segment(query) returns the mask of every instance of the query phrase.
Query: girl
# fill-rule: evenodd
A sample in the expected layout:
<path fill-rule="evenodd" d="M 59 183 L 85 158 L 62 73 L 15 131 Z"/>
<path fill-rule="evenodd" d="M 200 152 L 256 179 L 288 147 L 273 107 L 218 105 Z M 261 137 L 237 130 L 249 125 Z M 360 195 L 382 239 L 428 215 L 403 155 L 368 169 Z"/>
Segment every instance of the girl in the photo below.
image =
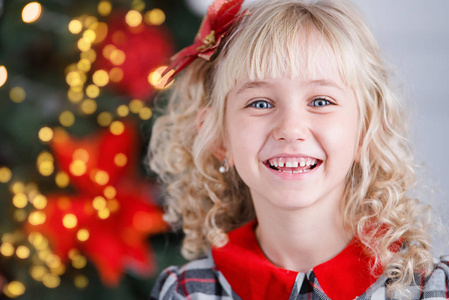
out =
<path fill-rule="evenodd" d="M 151 166 L 167 186 L 167 221 L 184 230 L 183 255 L 193 261 L 181 268 L 170 267 L 162 273 L 151 294 L 151 299 L 355 299 L 448 299 L 449 268 L 447 260 L 433 261 L 428 230 L 428 208 L 406 194 L 415 181 L 412 157 L 407 138 L 403 104 L 393 88 L 373 36 L 350 3 L 343 1 L 257 0 L 245 11 L 239 13 L 243 0 L 217 0 L 210 7 L 193 45 L 179 52 L 170 68 L 174 70 L 173 76 L 185 68 L 185 72 L 176 81 L 167 114 L 156 121 L 151 142 Z"/>

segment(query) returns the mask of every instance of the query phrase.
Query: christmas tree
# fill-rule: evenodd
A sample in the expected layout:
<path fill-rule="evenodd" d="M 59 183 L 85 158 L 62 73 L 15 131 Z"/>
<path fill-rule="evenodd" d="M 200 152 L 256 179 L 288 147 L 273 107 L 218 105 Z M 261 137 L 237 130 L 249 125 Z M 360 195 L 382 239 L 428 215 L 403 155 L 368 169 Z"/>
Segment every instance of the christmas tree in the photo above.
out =
<path fill-rule="evenodd" d="M 154 118 L 153 109 L 155 98 L 164 103 L 164 79 L 160 75 L 174 53 L 191 42 L 201 21 L 199 17 L 192 14 L 184 3 L 178 0 L 50 0 L 39 2 L 17 0 L 4 2 L 0 1 L 0 238 L 0 299 L 146 299 L 159 272 L 166 266 L 185 262 L 179 254 L 179 234 L 171 233 L 162 218 L 162 193 L 155 177 L 145 165 L 146 151 Z"/>

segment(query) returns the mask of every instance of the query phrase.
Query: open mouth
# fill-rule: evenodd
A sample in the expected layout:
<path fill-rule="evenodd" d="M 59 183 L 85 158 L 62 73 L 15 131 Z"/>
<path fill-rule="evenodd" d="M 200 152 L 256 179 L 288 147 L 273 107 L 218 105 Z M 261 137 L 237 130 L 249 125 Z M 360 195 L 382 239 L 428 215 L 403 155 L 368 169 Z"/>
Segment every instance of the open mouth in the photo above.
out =
<path fill-rule="evenodd" d="M 280 157 L 282 158 L 275 158 L 265 161 L 264 164 L 271 169 L 281 172 L 295 174 L 310 172 L 312 170 L 322 163 L 322 161 L 318 159 L 312 158 L 306 157 L 308 158 L 286 158 Z"/>

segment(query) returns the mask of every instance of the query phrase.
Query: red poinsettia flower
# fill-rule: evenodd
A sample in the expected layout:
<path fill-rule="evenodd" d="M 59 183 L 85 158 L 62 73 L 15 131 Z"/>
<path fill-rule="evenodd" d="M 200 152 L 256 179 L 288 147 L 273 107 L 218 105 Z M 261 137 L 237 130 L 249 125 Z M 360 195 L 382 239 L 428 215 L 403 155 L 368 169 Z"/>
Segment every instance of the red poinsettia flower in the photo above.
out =
<path fill-rule="evenodd" d="M 104 283 L 108 285 L 116 285 L 125 270 L 131 268 L 140 274 L 147 275 L 154 269 L 147 236 L 165 231 L 168 225 L 163 221 L 161 209 L 153 203 L 148 183 L 139 178 L 135 165 L 137 144 L 134 126 L 125 123 L 123 129 L 114 133 L 108 130 L 94 136 L 82 139 L 73 138 L 63 131 L 57 131 L 52 146 L 55 158 L 61 169 L 68 173 L 72 184 L 77 190 L 76 194 L 59 194 L 47 195 L 48 205 L 41 211 L 46 215 L 45 223 L 38 225 L 27 224 L 28 231 L 37 231 L 47 236 L 55 253 L 64 261 L 68 261 L 72 250 L 75 249 L 86 256 L 95 264 Z"/>
<path fill-rule="evenodd" d="M 209 7 L 206 15 L 195 38 L 193 45 L 183 49 L 172 58 L 172 63 L 170 64 L 162 75 L 163 76 L 171 70 L 175 71 L 170 77 L 167 82 L 168 83 L 181 71 L 197 58 L 199 57 L 209 61 L 219 46 L 224 36 L 235 22 L 240 16 L 239 12 L 244 1 L 245 0 L 215 0 Z"/>

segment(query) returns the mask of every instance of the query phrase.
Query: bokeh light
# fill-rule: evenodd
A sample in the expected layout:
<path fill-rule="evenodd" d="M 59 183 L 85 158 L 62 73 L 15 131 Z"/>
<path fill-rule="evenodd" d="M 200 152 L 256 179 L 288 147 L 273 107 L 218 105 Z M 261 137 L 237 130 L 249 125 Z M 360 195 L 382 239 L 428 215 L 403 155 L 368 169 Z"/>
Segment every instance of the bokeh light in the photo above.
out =
<path fill-rule="evenodd" d="M 74 19 L 69 22 L 68 27 L 69 31 L 73 34 L 77 34 L 81 32 L 83 28 L 83 26 L 80 20 Z"/>
<path fill-rule="evenodd" d="M 42 7 L 40 3 L 36 2 L 33 2 L 29 3 L 23 8 L 22 13 L 22 18 L 23 22 L 28 23 L 32 23 L 36 21 L 40 18 L 42 11 Z"/>
<path fill-rule="evenodd" d="M 4 85 L 7 80 L 8 76 L 8 73 L 6 67 L 2 65 L 0 65 L 0 87 Z"/>
<path fill-rule="evenodd" d="M 143 17 L 142 16 L 140 12 L 136 10 L 131 10 L 126 14 L 125 19 L 126 23 L 131 27 L 135 27 L 139 26 L 142 22 Z"/>
<path fill-rule="evenodd" d="M 13 87 L 10 91 L 9 95 L 11 100 L 16 103 L 19 103 L 24 101 L 26 97 L 26 93 L 24 89 L 20 87 Z"/>
<path fill-rule="evenodd" d="M 97 9 L 98 13 L 102 16 L 107 16 L 111 13 L 112 9 L 112 4 L 108 1 L 100 1 L 97 7 Z"/>
<path fill-rule="evenodd" d="M 167 82 L 170 77 L 174 72 L 173 70 L 168 71 L 164 76 L 163 78 L 162 76 L 162 72 L 163 74 L 166 68 L 167 70 L 167 66 L 162 66 L 151 72 L 148 76 L 148 82 L 155 88 L 159 90 L 165 89 L 172 85 L 174 81 L 174 80 L 167 84 Z"/>
<path fill-rule="evenodd" d="M 48 142 L 52 140 L 54 134 L 52 129 L 49 127 L 44 127 L 40 129 L 38 134 L 39 138 L 42 142 Z"/>
<path fill-rule="evenodd" d="M 0 183 L 6 183 L 10 181 L 12 177 L 12 172 L 10 168 L 3 166 L 1 167 L 0 168 Z"/>
<path fill-rule="evenodd" d="M 144 20 L 148 25 L 153 25 L 157 26 L 162 25 L 165 21 L 166 17 L 164 12 L 160 9 L 155 8 L 145 13 Z"/>

